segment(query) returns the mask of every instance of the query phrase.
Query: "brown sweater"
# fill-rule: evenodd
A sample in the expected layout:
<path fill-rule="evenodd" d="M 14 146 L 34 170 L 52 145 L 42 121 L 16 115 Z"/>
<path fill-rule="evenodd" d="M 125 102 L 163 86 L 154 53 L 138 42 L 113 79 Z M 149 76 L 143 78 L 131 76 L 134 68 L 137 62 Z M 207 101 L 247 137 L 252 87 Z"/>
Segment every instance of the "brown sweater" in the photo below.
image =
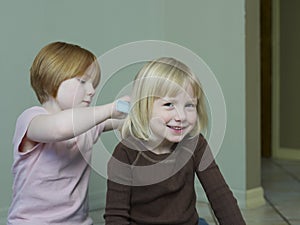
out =
<path fill-rule="evenodd" d="M 144 148 L 142 144 L 131 139 L 124 140 L 118 144 L 108 165 L 108 172 L 106 208 L 104 218 L 107 225 L 123 225 L 127 224 L 136 225 L 152 225 L 156 224 L 163 225 L 197 225 L 199 217 L 195 207 L 196 203 L 196 195 L 194 187 L 194 179 L 196 174 L 204 189 L 220 225 L 246 225 L 237 204 L 236 200 L 225 181 L 213 157 L 206 141 L 202 135 L 190 139 L 186 139 L 172 148 L 172 153 L 158 155 Z"/>

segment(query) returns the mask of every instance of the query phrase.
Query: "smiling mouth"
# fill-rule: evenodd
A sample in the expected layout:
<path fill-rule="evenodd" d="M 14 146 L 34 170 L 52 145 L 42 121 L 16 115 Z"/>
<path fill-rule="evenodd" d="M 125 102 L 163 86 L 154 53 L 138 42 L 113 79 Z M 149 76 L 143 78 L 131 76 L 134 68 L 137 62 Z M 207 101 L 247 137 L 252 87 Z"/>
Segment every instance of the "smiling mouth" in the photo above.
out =
<path fill-rule="evenodd" d="M 182 131 L 186 128 L 185 127 L 175 126 L 171 126 L 167 125 L 167 127 L 176 131 Z"/>

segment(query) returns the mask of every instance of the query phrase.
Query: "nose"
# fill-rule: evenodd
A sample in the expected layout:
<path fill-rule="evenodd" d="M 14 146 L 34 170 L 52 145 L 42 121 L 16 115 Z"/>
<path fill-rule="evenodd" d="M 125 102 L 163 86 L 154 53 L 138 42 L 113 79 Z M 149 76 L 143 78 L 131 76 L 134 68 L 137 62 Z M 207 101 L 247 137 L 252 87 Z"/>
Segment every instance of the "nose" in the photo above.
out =
<path fill-rule="evenodd" d="M 176 108 L 174 118 L 175 121 L 180 122 L 185 120 L 186 118 L 186 114 L 185 110 L 180 108 Z"/>
<path fill-rule="evenodd" d="M 86 87 L 87 91 L 87 94 L 92 97 L 95 95 L 95 89 L 92 84 L 93 83 L 88 82 L 87 85 L 87 89 Z"/>

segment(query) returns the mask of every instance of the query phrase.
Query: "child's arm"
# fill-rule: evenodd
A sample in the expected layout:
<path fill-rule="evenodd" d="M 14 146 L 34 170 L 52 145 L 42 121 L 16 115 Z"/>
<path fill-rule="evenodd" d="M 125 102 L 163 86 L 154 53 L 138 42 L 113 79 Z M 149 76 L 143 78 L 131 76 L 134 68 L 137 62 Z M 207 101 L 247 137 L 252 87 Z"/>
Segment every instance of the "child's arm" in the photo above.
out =
<path fill-rule="evenodd" d="M 108 176 L 107 185 L 106 204 L 104 217 L 105 219 L 105 225 L 121 225 L 130 224 L 130 206 L 131 186 L 129 185 L 131 182 L 131 168 L 128 157 L 126 151 L 122 148 L 122 144 L 119 144 L 114 151 L 113 155 L 108 164 L 108 168 L 107 172 Z"/>
<path fill-rule="evenodd" d="M 124 122 L 124 119 L 107 119 L 104 123 L 104 130 L 102 131 L 106 132 L 104 131 L 109 131 L 117 129 L 117 130 L 121 129 L 122 126 Z"/>
<path fill-rule="evenodd" d="M 130 97 L 128 96 L 124 96 L 116 101 L 115 104 L 116 111 L 123 113 L 124 113 L 124 115 L 129 113 L 130 107 Z M 102 131 L 109 131 L 115 129 L 116 129 L 120 130 L 124 122 L 124 119 L 109 119 L 104 122 L 104 130 Z"/>
<path fill-rule="evenodd" d="M 104 217 L 105 221 L 105 225 L 123 225 L 130 224 L 130 203 L 129 205 L 130 199 L 130 187 L 125 185 L 119 184 L 112 181 L 108 180 L 107 185 L 106 206 Z"/>
<path fill-rule="evenodd" d="M 61 141 L 69 139 L 79 135 L 83 133 L 102 122 L 110 118 L 117 118 L 124 117 L 124 114 L 116 111 L 115 107 L 115 103 L 111 103 L 105 105 L 92 107 L 76 108 L 66 110 L 53 114 L 39 115 L 33 118 L 29 125 L 27 130 L 26 137 L 27 138 L 32 141 L 45 143 Z"/>
<path fill-rule="evenodd" d="M 201 147 L 202 156 L 201 159 L 202 163 L 199 163 L 196 172 L 199 179 L 204 189 L 208 199 L 218 220 L 220 225 L 245 225 L 245 222 L 243 218 L 239 208 L 236 200 L 232 192 L 227 184 L 218 167 L 214 159 L 210 149 L 205 140 L 204 143 Z M 206 161 L 209 165 L 206 169 L 206 166 L 201 168 L 201 165 L 206 164 Z M 203 155 L 204 151 L 206 153 Z"/>
<path fill-rule="evenodd" d="M 207 169 L 203 171 L 198 173 L 198 177 L 206 193 L 207 197 L 218 220 L 220 225 L 229 225 L 233 224 L 238 225 L 245 225 L 245 222 L 235 199 L 230 189 L 226 183 L 217 165 L 213 162 Z"/>

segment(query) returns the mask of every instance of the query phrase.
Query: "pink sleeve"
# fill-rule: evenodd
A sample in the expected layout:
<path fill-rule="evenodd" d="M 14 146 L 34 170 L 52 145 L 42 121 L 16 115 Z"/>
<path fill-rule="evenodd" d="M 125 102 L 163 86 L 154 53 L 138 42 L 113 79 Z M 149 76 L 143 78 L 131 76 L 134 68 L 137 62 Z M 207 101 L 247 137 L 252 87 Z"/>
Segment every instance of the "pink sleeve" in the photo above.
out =
<path fill-rule="evenodd" d="M 103 131 L 104 129 L 104 123 L 100 123 L 91 130 L 92 132 L 93 139 L 93 143 L 96 143 L 99 137 Z"/>
<path fill-rule="evenodd" d="M 24 111 L 18 118 L 16 124 L 15 135 L 14 133 L 13 142 L 15 154 L 18 150 L 19 146 L 27 131 L 29 125 L 31 121 L 35 116 L 43 114 L 48 114 L 48 113 L 45 109 L 41 107 L 35 106 L 36 107 L 32 107 Z"/>

